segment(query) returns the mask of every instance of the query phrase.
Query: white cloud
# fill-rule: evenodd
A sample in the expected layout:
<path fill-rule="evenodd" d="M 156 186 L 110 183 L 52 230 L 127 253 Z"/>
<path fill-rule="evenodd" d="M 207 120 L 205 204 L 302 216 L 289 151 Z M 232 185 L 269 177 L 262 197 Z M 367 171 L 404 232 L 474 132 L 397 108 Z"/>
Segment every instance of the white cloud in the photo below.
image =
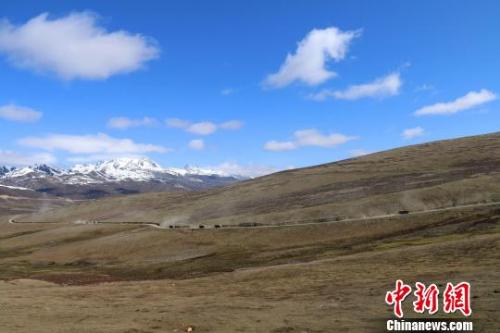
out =
<path fill-rule="evenodd" d="M 375 80 L 369 83 L 357 85 L 352 85 L 344 90 L 323 90 L 318 93 L 310 95 L 310 98 L 317 101 L 321 101 L 331 97 L 338 99 L 354 100 L 362 98 L 372 97 L 379 98 L 397 95 L 403 82 L 401 81 L 400 74 L 396 72 Z"/>
<path fill-rule="evenodd" d="M 10 121 L 23 122 L 36 122 L 42 117 L 42 113 L 34 110 L 28 107 L 18 106 L 13 104 L 9 104 L 0 107 L 0 118 L 2 118 Z"/>
<path fill-rule="evenodd" d="M 195 140 L 191 140 L 188 145 L 189 148 L 195 150 L 202 150 L 205 148 L 205 144 L 204 140 L 200 139 L 193 139 Z"/>
<path fill-rule="evenodd" d="M 73 163 L 85 163 L 102 161 L 120 158 L 147 158 L 147 156 L 142 154 L 138 154 L 118 153 L 116 154 L 99 154 L 81 155 L 71 156 L 67 158 L 66 157 L 66 161 Z"/>
<path fill-rule="evenodd" d="M 219 124 L 219 126 L 221 129 L 232 130 L 237 130 L 241 128 L 242 128 L 243 124 L 241 121 L 234 120 L 230 120 L 232 121 L 229 121 Z"/>
<path fill-rule="evenodd" d="M 39 72 L 48 72 L 53 73 L 65 80 L 80 79 L 105 79 L 115 74 L 131 72 L 141 68 L 144 63 L 157 57 L 160 52 L 151 40 L 139 34 L 132 34 L 123 30 L 110 32 L 99 26 L 96 15 L 88 12 L 76 12 L 60 18 L 50 19 L 47 12 L 31 19 L 24 24 L 16 26 L 5 20 L 0 23 L 0 52 L 5 53 L 10 61 L 17 67 L 29 69 Z"/>
<path fill-rule="evenodd" d="M 167 126 L 175 128 L 183 128 L 183 129 L 187 128 L 190 124 L 190 122 L 185 120 L 183 120 L 176 118 L 169 118 L 171 119 L 167 119 L 166 122 Z"/>
<path fill-rule="evenodd" d="M 126 129 L 131 127 L 150 126 L 151 126 L 157 123 L 157 122 L 154 118 L 146 117 L 145 117 L 141 119 L 132 119 L 125 117 L 116 117 L 109 119 L 107 126 L 111 128 L 122 129 Z"/>
<path fill-rule="evenodd" d="M 23 166 L 35 164 L 52 164 L 56 162 L 56 158 L 52 154 L 46 153 L 39 153 L 28 155 L 24 154 L 20 154 L 12 151 L 4 151 L 0 150 L 0 165 L 17 166 Z"/>
<path fill-rule="evenodd" d="M 18 141 L 23 145 L 42 149 L 50 151 L 59 150 L 68 152 L 74 154 L 132 154 L 155 153 L 164 153 L 171 150 L 165 147 L 151 144 L 144 144 L 136 143 L 130 139 L 122 139 L 114 138 L 102 133 L 95 135 L 76 135 L 54 134 L 48 135 L 44 137 L 27 137 Z"/>
<path fill-rule="evenodd" d="M 293 150 L 297 148 L 297 146 L 295 142 L 289 141 L 278 141 L 272 140 L 265 143 L 264 148 L 265 150 L 274 151 L 284 151 Z"/>
<path fill-rule="evenodd" d="M 356 137 L 347 136 L 342 134 L 334 133 L 324 135 L 315 129 L 306 129 L 302 130 L 294 131 L 294 141 L 269 141 L 264 145 L 264 149 L 272 151 L 281 151 L 292 150 L 306 146 L 317 146 L 327 148 L 331 148 L 341 144 L 343 144 L 355 139 Z"/>
<path fill-rule="evenodd" d="M 349 137 L 342 134 L 336 134 L 336 133 L 325 135 L 322 134 L 315 129 L 307 129 L 303 130 L 295 131 L 294 135 L 299 146 L 309 146 L 332 147 L 341 144 L 345 143 L 355 138 L 353 137 Z"/>
<path fill-rule="evenodd" d="M 237 120 L 233 120 L 225 122 L 218 124 L 208 121 L 193 123 L 189 121 L 183 120 L 176 118 L 171 118 L 166 120 L 167 126 L 175 128 L 179 128 L 183 129 L 188 132 L 199 135 L 209 135 L 215 133 L 218 129 L 229 130 L 237 130 L 244 126 L 242 122 Z"/>
<path fill-rule="evenodd" d="M 423 107 L 415 111 L 415 115 L 419 116 L 424 115 L 441 115 L 452 114 L 469 109 L 473 108 L 480 105 L 487 103 L 496 99 L 497 97 L 495 93 L 485 89 L 478 91 L 471 91 L 465 95 L 454 100 L 455 101 L 438 103 L 431 105 Z"/>
<path fill-rule="evenodd" d="M 282 170 L 271 166 L 269 166 L 252 164 L 244 165 L 232 162 L 225 162 L 215 166 L 211 166 L 207 167 L 208 169 L 215 170 L 223 174 L 230 175 L 235 175 L 253 178 L 273 173 Z"/>
<path fill-rule="evenodd" d="M 198 123 L 194 123 L 188 126 L 186 129 L 188 132 L 199 135 L 209 135 L 213 133 L 217 130 L 217 125 L 211 122 L 200 122 Z"/>
<path fill-rule="evenodd" d="M 417 127 L 413 128 L 405 129 L 401 134 L 403 138 L 408 140 L 424 135 L 425 132 L 423 128 L 421 127 Z"/>
<path fill-rule="evenodd" d="M 370 154 L 370 152 L 363 149 L 354 149 L 349 152 L 351 157 L 358 157 Z"/>
<path fill-rule="evenodd" d="M 344 59 L 352 40 L 360 35 L 360 31 L 342 31 L 334 27 L 323 29 L 315 29 L 309 32 L 307 36 L 297 44 L 298 46 L 294 54 L 288 54 L 285 61 L 281 66 L 278 72 L 267 76 L 264 83 L 268 86 L 276 88 L 283 87 L 290 84 L 295 81 L 301 81 L 309 85 L 316 85 L 336 76 L 336 73 L 327 69 L 325 64 L 331 59 L 340 61 Z"/>

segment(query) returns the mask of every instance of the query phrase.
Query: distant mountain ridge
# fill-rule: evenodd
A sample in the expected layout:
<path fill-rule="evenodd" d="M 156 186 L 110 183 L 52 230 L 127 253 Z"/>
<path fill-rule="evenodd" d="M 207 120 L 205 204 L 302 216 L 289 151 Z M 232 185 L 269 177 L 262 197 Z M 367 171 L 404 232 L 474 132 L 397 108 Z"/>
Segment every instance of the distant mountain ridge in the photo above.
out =
<path fill-rule="evenodd" d="M 57 196 L 61 196 L 73 198 L 94 198 L 117 194 L 141 193 L 154 191 L 193 190 L 204 189 L 232 183 L 247 177 L 225 173 L 221 171 L 187 166 L 183 168 L 164 168 L 155 162 L 147 158 L 118 158 L 112 160 L 102 161 L 91 164 L 79 164 L 69 169 L 60 169 L 43 164 L 18 168 L 9 168 L 5 166 L 0 166 L 0 185 L 23 188 Z"/>

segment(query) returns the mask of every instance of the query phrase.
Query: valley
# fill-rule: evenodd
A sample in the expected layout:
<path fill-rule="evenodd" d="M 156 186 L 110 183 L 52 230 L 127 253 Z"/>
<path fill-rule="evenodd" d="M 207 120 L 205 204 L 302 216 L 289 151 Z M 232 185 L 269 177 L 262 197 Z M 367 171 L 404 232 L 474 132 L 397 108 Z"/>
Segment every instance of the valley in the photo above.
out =
<path fill-rule="evenodd" d="M 0 322 L 12 332 L 34 329 L 45 333 L 54 329 L 53 323 L 58 321 L 58 329 L 64 331 L 88 329 L 97 332 L 182 332 L 189 324 L 201 332 L 263 331 L 268 332 L 327 332 L 347 330 L 358 332 L 377 332 L 391 311 L 383 302 L 385 291 L 390 289 L 395 277 L 408 281 L 438 282 L 468 280 L 474 287 L 473 297 L 474 321 L 478 332 L 488 332 L 497 327 L 496 310 L 499 306 L 500 276 L 495 268 L 500 259 L 500 206 L 462 209 L 419 216 L 407 216 L 365 221 L 290 227 L 245 229 L 167 230 L 121 225 L 3 225 L 1 258 L 0 307 L 2 315 Z M 36 326 L 26 325 L 28 316 L 38 317 Z"/>

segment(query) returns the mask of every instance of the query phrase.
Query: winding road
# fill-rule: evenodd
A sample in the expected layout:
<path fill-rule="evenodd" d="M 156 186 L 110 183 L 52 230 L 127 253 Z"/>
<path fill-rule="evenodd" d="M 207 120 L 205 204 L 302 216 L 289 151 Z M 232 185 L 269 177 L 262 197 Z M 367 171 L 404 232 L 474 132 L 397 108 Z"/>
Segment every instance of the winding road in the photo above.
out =
<path fill-rule="evenodd" d="M 314 225 L 320 225 L 343 222 L 356 222 L 374 220 L 395 217 L 413 216 L 446 211 L 480 207 L 500 206 L 500 202 L 489 202 L 487 203 L 481 203 L 461 205 L 456 206 L 409 212 L 408 214 L 401 214 L 397 213 L 372 216 L 357 218 L 351 218 L 339 220 L 335 220 L 320 222 L 310 222 L 287 224 L 250 225 L 246 226 L 230 225 L 223 225 L 219 228 L 226 229 L 238 229 L 261 228 L 271 228 L 294 227 Z M 93 224 L 122 225 L 136 225 L 145 226 L 157 229 L 168 230 L 175 230 L 188 228 L 197 230 L 214 229 L 214 226 L 204 225 L 201 228 L 200 225 L 189 226 L 189 225 L 181 227 L 180 226 L 172 227 L 168 225 L 164 226 L 157 222 L 116 222 L 94 221 L 83 221 L 76 224 L 84 224 L 89 225 Z M 74 224 L 76 223 L 65 223 L 44 221 L 40 222 L 30 221 L 21 222 L 15 220 L 15 216 L 8 220 L 8 224 Z"/>

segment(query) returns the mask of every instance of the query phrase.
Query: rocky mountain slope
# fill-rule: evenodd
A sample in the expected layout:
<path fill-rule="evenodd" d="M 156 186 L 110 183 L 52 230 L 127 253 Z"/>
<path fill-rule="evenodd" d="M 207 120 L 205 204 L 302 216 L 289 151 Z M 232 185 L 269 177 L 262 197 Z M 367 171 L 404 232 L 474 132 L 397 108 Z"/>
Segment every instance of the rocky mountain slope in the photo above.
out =
<path fill-rule="evenodd" d="M 40 193 L 51 196 L 74 198 L 97 198 L 111 195 L 163 191 L 199 190 L 232 183 L 242 178 L 241 176 L 228 174 L 215 170 L 196 168 L 188 166 L 184 168 L 163 168 L 156 163 L 146 158 L 121 158 L 92 164 L 77 165 L 69 169 L 60 169 L 44 165 L 38 165 L 20 168 L 9 168 L 4 166 L 0 167 L 0 192 L 13 191 L 11 190 Z"/>

